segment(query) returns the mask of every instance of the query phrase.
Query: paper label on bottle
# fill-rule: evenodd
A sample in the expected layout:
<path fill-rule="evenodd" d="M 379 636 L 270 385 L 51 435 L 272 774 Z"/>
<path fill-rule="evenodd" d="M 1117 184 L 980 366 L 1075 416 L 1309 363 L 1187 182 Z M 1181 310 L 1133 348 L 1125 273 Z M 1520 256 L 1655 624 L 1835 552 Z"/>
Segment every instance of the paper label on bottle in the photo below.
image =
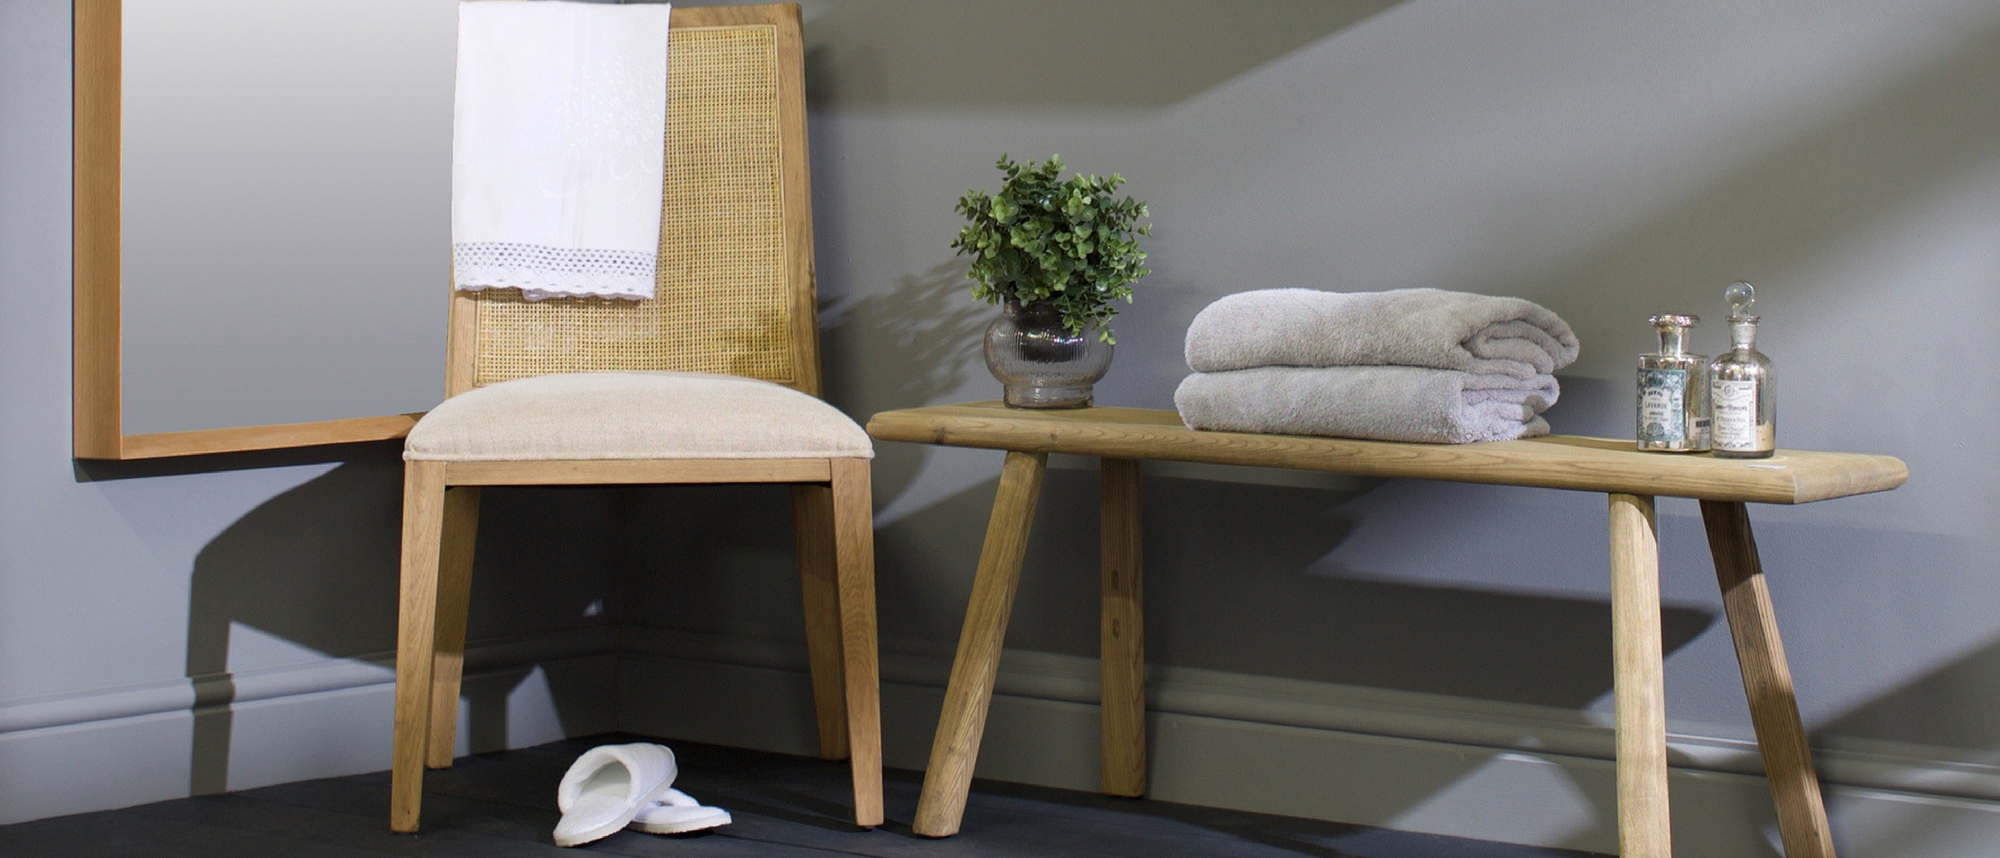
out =
<path fill-rule="evenodd" d="M 1714 417 L 1713 430 L 1713 446 L 1717 449 L 1731 451 L 1753 451 L 1764 449 L 1757 425 L 1757 382 L 1750 380 L 1730 380 L 1716 379 L 1711 384 L 1711 398 Z"/>
<path fill-rule="evenodd" d="M 1689 442 L 1685 401 L 1687 382 L 1687 371 L 1678 369 L 1643 369 L 1639 371 L 1638 434 L 1639 440 L 1646 443 L 1679 446 Z"/>

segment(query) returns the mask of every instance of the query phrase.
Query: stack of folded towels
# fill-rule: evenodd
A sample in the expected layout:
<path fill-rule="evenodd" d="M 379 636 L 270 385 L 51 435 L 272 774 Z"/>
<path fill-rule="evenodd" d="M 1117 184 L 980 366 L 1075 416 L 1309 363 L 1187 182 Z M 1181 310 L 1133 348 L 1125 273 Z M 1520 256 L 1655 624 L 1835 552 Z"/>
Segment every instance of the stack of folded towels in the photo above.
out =
<path fill-rule="evenodd" d="M 1196 429 L 1331 436 L 1432 443 L 1468 443 L 1545 435 L 1550 428 L 1540 415 L 1557 401 L 1559 386 L 1552 373 L 1576 360 L 1579 346 L 1571 327 L 1553 312 L 1524 299 L 1425 289 L 1364 293 L 1340 293 L 1303 289 L 1249 291 L 1221 298 L 1196 316 L 1186 336 L 1186 358 L 1193 373 L 1177 389 L 1174 402 L 1185 424 Z"/>

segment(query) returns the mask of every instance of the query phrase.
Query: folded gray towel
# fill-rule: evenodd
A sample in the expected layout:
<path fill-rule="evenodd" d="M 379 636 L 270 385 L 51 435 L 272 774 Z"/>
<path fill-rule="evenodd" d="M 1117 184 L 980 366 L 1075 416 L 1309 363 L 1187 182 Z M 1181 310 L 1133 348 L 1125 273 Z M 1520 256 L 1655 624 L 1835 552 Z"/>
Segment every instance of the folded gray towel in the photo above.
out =
<path fill-rule="evenodd" d="M 1481 373 L 1502 373 L 1522 379 L 1551 373 L 1575 361 L 1579 343 L 1569 326 L 1556 314 L 1528 300 L 1430 289 L 1413 289 L 1368 293 L 1340 293 L 1303 289 L 1272 289 L 1230 294 L 1197 314 L 1186 335 L 1186 362 L 1196 372 L 1216 372 L 1267 366 L 1321 367 L 1340 366 L 1413 366 Z"/>
<path fill-rule="evenodd" d="M 1539 414 L 1558 400 L 1558 381 L 1546 373 L 1521 380 L 1507 375 L 1397 366 L 1317 368 L 1269 367 L 1189 375 L 1176 390 L 1174 402 L 1185 424 L 1194 429 L 1329 436 L 1432 443 L 1468 443 L 1547 435 L 1551 429 Z"/>

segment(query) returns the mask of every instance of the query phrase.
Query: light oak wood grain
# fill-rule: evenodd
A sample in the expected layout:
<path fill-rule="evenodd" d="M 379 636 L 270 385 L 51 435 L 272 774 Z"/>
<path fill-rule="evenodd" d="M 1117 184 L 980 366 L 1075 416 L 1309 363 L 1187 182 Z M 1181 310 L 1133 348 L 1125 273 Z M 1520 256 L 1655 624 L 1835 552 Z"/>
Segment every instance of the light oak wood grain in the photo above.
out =
<path fill-rule="evenodd" d="M 1147 785 L 1143 600 L 1142 596 L 1141 469 L 1137 460 L 1105 459 L 1101 462 L 1100 513 L 1101 584 L 1100 633 L 1102 790 L 1107 794 L 1130 797 L 1144 796 Z"/>
<path fill-rule="evenodd" d="M 448 308 L 446 377 L 445 396 L 449 398 L 474 389 L 477 360 L 479 311 L 480 303 L 473 293 L 451 289 L 454 279 L 447 281 L 446 287 L 450 292 Z"/>
<path fill-rule="evenodd" d="M 1780 834 L 1787 858 L 1832 858 L 1836 855 L 1825 810 L 1764 575 L 1745 506 L 1740 503 L 1703 501 L 1701 509 L 1758 744 L 1777 812 Z"/>
<path fill-rule="evenodd" d="M 831 477 L 831 466 L 828 459 L 745 459 L 576 460 L 468 462 L 450 462 L 445 468 L 450 485 L 576 485 L 724 483 L 784 483 L 827 482 Z"/>
<path fill-rule="evenodd" d="M 88 459 L 116 459 L 122 456 L 122 324 L 121 320 L 122 220 L 122 3 L 118 0 L 77 0 L 73 5 L 73 199 L 72 203 L 73 301 L 73 456 Z"/>
<path fill-rule="evenodd" d="M 804 90 L 803 49 L 799 7 L 787 4 L 767 8 L 766 15 L 775 25 L 781 139 L 779 153 L 787 278 L 797 286 L 789 291 L 789 334 L 797 376 L 793 386 L 814 396 L 823 395 L 819 354 L 814 243 L 810 205 L 810 181 L 808 127 Z"/>
<path fill-rule="evenodd" d="M 794 522 L 795 543 L 800 572 L 808 654 L 821 757 L 828 760 L 848 759 L 849 753 L 841 631 L 833 493 L 830 485 L 793 485 L 790 490 Z"/>
<path fill-rule="evenodd" d="M 1659 592 L 1657 527 L 1653 497 L 1613 493 L 1609 499 L 1612 593 L 1614 691 L 1620 856 L 1627 858 L 1671 858 L 1664 700 L 1664 680 Z"/>
<path fill-rule="evenodd" d="M 446 489 L 441 536 L 431 698 L 431 723 L 427 739 L 427 767 L 448 768 L 453 761 L 479 506 L 479 487 L 457 487 Z"/>
<path fill-rule="evenodd" d="M 970 778 L 1033 500 L 1023 469 L 1051 452 L 1098 456 L 1105 460 L 1101 500 L 1103 555 L 1101 646 L 1104 691 L 1104 790 L 1121 795 L 1144 789 L 1143 672 L 1137 461 L 1146 459 L 1292 468 L 1378 477 L 1404 477 L 1605 492 L 1609 496 L 1620 854 L 1664 858 L 1671 854 L 1655 493 L 1701 498 L 1748 693 L 1771 779 L 1789 855 L 1832 855 L 1832 848 L 1743 502 L 1800 503 L 1896 488 L 1908 477 L 1902 462 L 1886 456 L 1784 451 L 1771 459 L 1749 461 L 1639 453 L 1625 440 L 1566 437 L 1471 445 L 1434 445 L 1188 430 L 1171 411 L 1113 408 L 1034 411 L 989 402 L 888 411 L 871 418 L 869 431 L 876 439 L 1009 450 L 1009 454 L 920 801 L 915 831 L 939 837 L 958 831 Z M 1129 623 L 1130 639 L 1117 635 Z"/>
<path fill-rule="evenodd" d="M 670 13 L 670 27 L 677 29 L 763 25 L 783 26 L 786 20 L 790 20 L 795 30 L 799 19 L 799 7 L 794 4 L 759 4 L 736 6 L 675 6 Z"/>
<path fill-rule="evenodd" d="M 882 758 L 874 569 L 873 514 L 870 459 L 834 459 L 831 486 L 842 662 L 849 737 L 850 767 L 854 793 L 855 824 L 869 828 L 883 823 Z"/>
<path fill-rule="evenodd" d="M 958 831 L 971 781 L 1036 504 L 1046 469 L 1046 453 L 1008 452 L 996 496 L 921 793 L 913 828 L 918 835 L 946 837 Z"/>
<path fill-rule="evenodd" d="M 440 463 L 406 462 L 405 477 L 400 599 L 392 755 L 391 830 L 406 833 L 417 831 L 421 804 L 423 771 L 427 753 L 436 630 L 440 556 L 445 500 L 444 469 Z"/>
<path fill-rule="evenodd" d="M 1705 455 L 1638 453 L 1629 441 L 1562 436 L 1454 446 L 1298 436 L 1199 431 L 1186 428 L 1173 411 L 1118 408 L 1047 410 L 1009 409 L 996 402 L 885 411 L 870 419 L 868 430 L 878 440 L 1109 457 L 1290 468 L 1375 477 L 1400 477 L 1619 493 L 1792 504 L 1892 489 L 1908 478 L 1902 461 L 1886 456 L 1783 450 L 1767 460 L 1727 460 Z"/>
<path fill-rule="evenodd" d="M 131 435 L 123 435 L 120 459 L 133 460 L 273 449 L 393 440 L 405 437 L 422 414 L 404 414 L 317 422 Z"/>

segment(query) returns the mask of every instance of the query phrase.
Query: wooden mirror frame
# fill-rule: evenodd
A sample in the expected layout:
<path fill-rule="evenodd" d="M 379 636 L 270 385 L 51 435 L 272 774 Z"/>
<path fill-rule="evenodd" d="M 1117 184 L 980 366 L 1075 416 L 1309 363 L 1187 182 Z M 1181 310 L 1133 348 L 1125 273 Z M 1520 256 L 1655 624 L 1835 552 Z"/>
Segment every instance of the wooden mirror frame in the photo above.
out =
<path fill-rule="evenodd" d="M 122 338 L 122 0 L 73 0 L 73 457 L 80 459 L 142 459 L 383 440 L 404 437 L 421 414 L 402 414 L 312 422 L 142 434 L 123 433 Z"/>

